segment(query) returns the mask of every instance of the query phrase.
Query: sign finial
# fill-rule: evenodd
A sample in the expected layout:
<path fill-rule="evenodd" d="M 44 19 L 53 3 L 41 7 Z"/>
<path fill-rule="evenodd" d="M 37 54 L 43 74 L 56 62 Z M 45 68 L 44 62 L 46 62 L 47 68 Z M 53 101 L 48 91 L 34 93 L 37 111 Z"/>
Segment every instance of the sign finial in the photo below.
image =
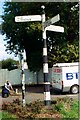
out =
<path fill-rule="evenodd" d="M 45 9 L 45 6 L 43 5 L 40 7 L 43 9 Z"/>

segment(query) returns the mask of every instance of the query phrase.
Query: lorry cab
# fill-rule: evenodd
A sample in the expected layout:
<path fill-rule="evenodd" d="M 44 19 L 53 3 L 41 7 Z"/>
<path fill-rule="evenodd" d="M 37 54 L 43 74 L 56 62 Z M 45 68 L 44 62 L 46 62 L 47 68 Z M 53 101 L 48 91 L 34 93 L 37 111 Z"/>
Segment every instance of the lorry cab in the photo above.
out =
<path fill-rule="evenodd" d="M 52 83 L 51 83 L 53 88 L 55 88 L 63 92 L 69 92 L 75 94 L 79 92 L 79 84 L 78 80 L 79 76 L 78 67 L 78 65 L 79 67 L 78 62 L 74 62 L 76 63 L 58 63 L 54 65 L 53 64 L 52 73 Z"/>

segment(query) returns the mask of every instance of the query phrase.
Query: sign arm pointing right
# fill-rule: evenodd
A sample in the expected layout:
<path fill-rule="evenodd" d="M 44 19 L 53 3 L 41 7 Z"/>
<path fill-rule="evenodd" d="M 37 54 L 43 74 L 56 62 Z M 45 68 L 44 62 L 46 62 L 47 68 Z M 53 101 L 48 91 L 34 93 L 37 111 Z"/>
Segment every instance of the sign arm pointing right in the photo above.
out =
<path fill-rule="evenodd" d="M 51 25 L 47 27 L 46 26 L 45 30 L 58 32 L 62 32 L 63 34 L 64 30 L 64 27 L 52 25 Z"/>

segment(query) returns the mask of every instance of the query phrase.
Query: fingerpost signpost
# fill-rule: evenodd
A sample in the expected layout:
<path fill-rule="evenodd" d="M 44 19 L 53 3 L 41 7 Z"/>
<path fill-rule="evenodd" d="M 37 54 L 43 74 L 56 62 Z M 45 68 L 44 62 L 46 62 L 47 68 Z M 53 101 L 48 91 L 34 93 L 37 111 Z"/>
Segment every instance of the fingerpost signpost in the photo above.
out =
<path fill-rule="evenodd" d="M 49 20 L 45 21 L 45 6 L 41 6 L 42 10 L 42 15 L 35 15 L 21 16 L 16 16 L 15 18 L 15 22 L 23 22 L 38 21 L 42 21 L 42 33 L 43 47 L 43 67 L 44 81 L 44 102 L 46 106 L 49 106 L 51 102 L 50 93 L 50 82 L 48 80 L 48 65 L 47 50 L 47 46 L 46 37 L 46 33 L 47 29 L 49 31 L 61 32 L 64 32 L 64 28 L 60 26 L 51 25 L 51 24 L 55 24 L 54 23 L 59 21 L 60 19 L 60 18 L 59 14 L 55 16 Z M 23 101 L 22 99 L 23 105 L 24 107 L 25 105 L 25 98 L 24 100 L 25 96 L 24 98 L 25 94 L 24 95 L 25 91 L 24 93 L 25 87 L 25 80 L 23 80 L 24 79 L 26 78 L 24 76 L 23 78 L 22 81 L 24 81 L 24 85 L 23 84 L 22 82 L 22 85 L 24 86 L 24 87 L 23 86 L 22 90 L 22 97 Z M 24 71 L 21 73 L 24 74 Z M 24 89 L 23 91 L 23 88 L 24 88 Z"/>

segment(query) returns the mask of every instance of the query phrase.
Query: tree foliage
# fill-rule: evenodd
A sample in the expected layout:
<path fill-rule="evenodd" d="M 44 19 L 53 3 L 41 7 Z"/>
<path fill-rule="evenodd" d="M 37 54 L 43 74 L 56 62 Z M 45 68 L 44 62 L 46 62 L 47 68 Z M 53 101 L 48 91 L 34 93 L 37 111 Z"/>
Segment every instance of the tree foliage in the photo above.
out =
<path fill-rule="evenodd" d="M 30 15 L 40 15 L 42 10 L 41 9 L 41 5 L 45 5 L 46 20 L 47 20 L 53 17 L 58 14 L 60 14 L 60 21 L 56 23 L 55 24 L 55 25 L 59 25 L 64 27 L 65 31 L 64 33 L 50 32 L 49 30 L 47 33 L 48 55 L 49 65 L 51 67 L 54 63 L 59 62 L 69 62 L 78 61 L 79 56 L 78 55 L 79 50 L 78 49 L 78 25 L 79 27 L 78 19 L 79 15 L 78 11 L 79 7 L 77 2 L 61 2 L 51 2 L 39 3 L 33 2 L 29 3 L 29 2 L 24 3 L 16 2 L 6 2 L 4 5 L 4 14 L 2 17 L 4 21 L 3 22 L 3 29 L 2 34 L 6 34 L 6 39 L 5 39 L 7 42 L 6 47 L 7 51 L 10 50 L 10 52 L 15 52 L 15 54 L 18 54 L 21 50 L 25 49 L 26 51 L 27 61 L 29 69 L 34 71 L 38 70 L 42 68 L 42 50 L 43 46 L 42 35 L 42 26 L 41 22 L 30 22 L 16 23 L 15 20 L 15 16 Z"/>
<path fill-rule="evenodd" d="M 2 69 L 6 69 L 11 70 L 19 68 L 18 67 L 18 63 L 19 65 L 18 61 L 14 60 L 10 58 L 8 58 L 8 59 L 0 61 L 0 62 Z"/>

